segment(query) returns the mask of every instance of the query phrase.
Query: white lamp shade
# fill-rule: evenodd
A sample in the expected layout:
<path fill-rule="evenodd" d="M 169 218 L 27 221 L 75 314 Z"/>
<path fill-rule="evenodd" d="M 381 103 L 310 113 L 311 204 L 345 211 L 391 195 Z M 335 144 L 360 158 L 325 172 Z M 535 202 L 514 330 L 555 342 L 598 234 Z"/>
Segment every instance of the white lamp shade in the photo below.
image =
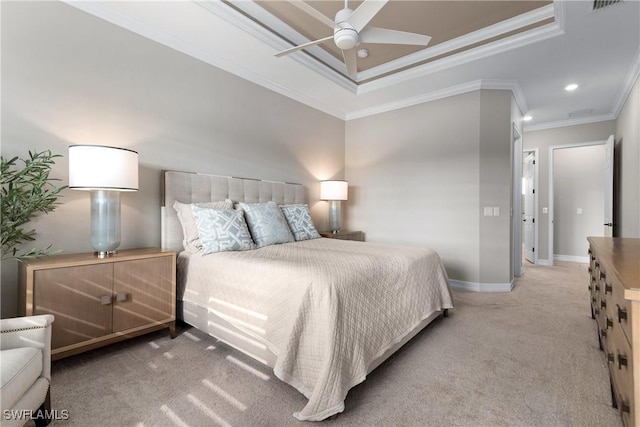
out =
<path fill-rule="evenodd" d="M 330 180 L 326 181 L 321 181 L 320 186 L 320 200 L 333 200 L 337 201 L 348 200 L 348 182 L 341 180 Z"/>
<path fill-rule="evenodd" d="M 77 190 L 88 190 L 103 189 L 117 191 L 138 191 L 138 153 L 128 149 L 96 145 L 71 145 L 69 149 L 69 188 Z"/>

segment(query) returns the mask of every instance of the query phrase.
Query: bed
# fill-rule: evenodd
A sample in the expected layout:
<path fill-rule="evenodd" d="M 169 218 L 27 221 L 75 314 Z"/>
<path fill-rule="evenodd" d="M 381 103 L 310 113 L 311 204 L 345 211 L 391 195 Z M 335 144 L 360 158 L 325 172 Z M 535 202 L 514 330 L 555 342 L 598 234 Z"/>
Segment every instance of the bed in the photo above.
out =
<path fill-rule="evenodd" d="M 369 373 L 427 325 L 453 307 L 446 274 L 438 255 L 430 249 L 408 246 L 318 238 L 268 245 L 255 249 L 207 254 L 184 250 L 184 233 L 173 204 L 177 201 L 186 204 L 228 200 L 252 204 L 272 201 L 279 205 L 299 205 L 305 203 L 305 190 L 302 185 L 171 171 L 163 171 L 162 247 L 179 252 L 177 270 L 177 316 L 187 323 L 223 341 L 271 368 L 278 378 L 293 386 L 307 397 L 308 404 L 293 416 L 301 420 L 319 421 L 343 411 L 348 390 L 363 381 Z"/>

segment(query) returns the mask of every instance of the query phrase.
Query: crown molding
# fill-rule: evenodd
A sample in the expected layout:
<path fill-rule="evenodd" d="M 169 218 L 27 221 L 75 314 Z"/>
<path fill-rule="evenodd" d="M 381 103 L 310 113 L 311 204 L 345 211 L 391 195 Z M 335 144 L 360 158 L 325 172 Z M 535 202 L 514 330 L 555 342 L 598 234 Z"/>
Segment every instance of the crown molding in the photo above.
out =
<path fill-rule="evenodd" d="M 195 3 L 212 13 L 227 21 L 261 41 L 275 49 L 275 53 L 293 47 L 291 43 L 264 27 L 271 27 L 278 33 L 297 44 L 303 44 L 311 41 L 266 10 L 258 5 L 252 0 L 247 0 L 233 3 L 234 6 L 246 14 L 246 16 L 228 5 L 219 1 L 205 0 L 195 0 Z M 319 46 L 313 46 L 303 51 L 293 52 L 287 56 L 312 69 L 352 93 L 356 93 L 357 85 L 346 76 L 346 67 L 344 63 L 333 56 Z M 265 26 L 258 24 L 262 22 Z"/>
<path fill-rule="evenodd" d="M 558 23 L 553 23 L 524 33 L 515 35 L 490 44 L 481 46 L 447 57 L 402 71 L 383 78 L 377 79 L 367 83 L 359 84 L 357 94 L 363 94 L 398 84 L 470 62 L 479 60 L 484 58 L 545 40 L 565 34 L 564 28 Z"/>
<path fill-rule="evenodd" d="M 347 113 L 346 120 L 352 120 L 399 109 L 433 101 L 483 89 L 504 90 L 511 90 L 517 103 L 522 110 L 523 105 L 526 109 L 526 102 L 521 88 L 518 82 L 513 80 L 478 80 L 451 87 L 441 90 L 434 91 L 411 97 Z"/>
<path fill-rule="evenodd" d="M 621 111 L 632 90 L 635 83 L 638 79 L 640 75 L 640 48 L 638 48 L 635 55 L 631 66 L 626 76 L 622 89 L 619 93 L 614 104 L 613 113 L 617 119 L 617 117 Z"/>
<path fill-rule="evenodd" d="M 536 23 L 554 17 L 554 4 L 534 10 L 456 38 L 419 51 L 386 63 L 358 73 L 358 81 L 373 79 L 381 75 L 389 73 L 448 53 L 486 40 Z M 512 45 L 511 49 L 530 43 L 526 39 L 533 37 L 532 43 L 545 38 L 547 32 L 557 30 L 544 25 L 544 30 L 530 30 L 531 36 L 523 39 L 521 44 Z M 493 50 L 499 52 L 504 39 L 489 44 L 495 48 L 482 52 L 485 56 L 494 55 Z M 453 56 L 460 55 L 464 56 L 465 52 Z M 482 58 L 477 56 L 472 59 Z"/>
<path fill-rule="evenodd" d="M 616 120 L 617 115 L 612 113 L 604 114 L 564 120 L 531 125 L 524 125 L 523 130 L 525 132 L 529 132 L 563 127 L 587 124 L 601 122 L 603 121 Z"/>

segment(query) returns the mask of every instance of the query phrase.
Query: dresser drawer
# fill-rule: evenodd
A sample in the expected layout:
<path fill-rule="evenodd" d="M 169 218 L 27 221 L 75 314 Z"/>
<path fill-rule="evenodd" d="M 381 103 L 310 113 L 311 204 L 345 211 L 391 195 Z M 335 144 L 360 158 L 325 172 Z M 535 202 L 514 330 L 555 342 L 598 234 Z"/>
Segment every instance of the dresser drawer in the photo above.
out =
<path fill-rule="evenodd" d="M 613 321 L 619 325 L 624 333 L 624 335 L 630 347 L 633 347 L 632 342 L 632 332 L 631 309 L 631 303 L 624 298 L 624 287 L 613 281 L 612 285 L 613 289 L 613 297 L 611 301 L 611 314 Z"/>

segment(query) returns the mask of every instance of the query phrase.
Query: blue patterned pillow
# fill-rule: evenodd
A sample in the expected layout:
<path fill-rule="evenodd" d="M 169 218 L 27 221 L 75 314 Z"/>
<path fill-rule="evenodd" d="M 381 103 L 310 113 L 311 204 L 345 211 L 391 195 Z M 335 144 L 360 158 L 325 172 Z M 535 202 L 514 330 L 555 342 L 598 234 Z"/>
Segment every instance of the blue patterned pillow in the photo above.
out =
<path fill-rule="evenodd" d="M 246 219 L 252 236 L 257 246 L 262 247 L 274 244 L 290 242 L 294 241 L 294 238 L 282 212 L 275 202 L 271 201 L 266 203 L 257 203 L 253 204 L 239 203 L 239 208 L 244 210 Z"/>
<path fill-rule="evenodd" d="M 284 205 L 280 206 L 283 213 L 293 234 L 296 241 L 299 241 L 320 238 L 320 236 L 312 221 L 307 204 L 294 204 L 292 205 Z"/>
<path fill-rule="evenodd" d="M 243 212 L 234 210 L 217 210 L 192 206 L 192 210 L 198 229 L 199 236 L 202 243 L 203 255 L 216 252 L 229 251 L 238 251 L 254 249 L 256 248 L 250 234 L 244 218 Z"/>

